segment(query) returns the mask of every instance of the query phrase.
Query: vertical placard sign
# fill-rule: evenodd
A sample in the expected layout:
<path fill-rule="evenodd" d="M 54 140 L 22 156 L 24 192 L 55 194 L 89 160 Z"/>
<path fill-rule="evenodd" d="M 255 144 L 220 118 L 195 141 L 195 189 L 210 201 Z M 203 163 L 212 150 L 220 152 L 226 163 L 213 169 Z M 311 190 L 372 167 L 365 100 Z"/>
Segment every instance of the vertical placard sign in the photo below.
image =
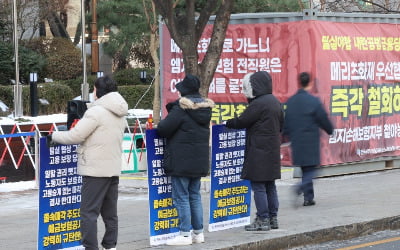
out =
<path fill-rule="evenodd" d="M 80 226 L 80 211 L 81 193 L 82 177 L 77 174 L 77 149 L 78 145 L 60 145 L 47 147 L 45 137 L 40 138 L 39 195 L 38 236 L 38 250 L 72 249 L 76 250 L 80 249 L 84 249 L 80 244 L 81 237 Z"/>
<path fill-rule="evenodd" d="M 169 239 L 174 237 L 179 234 L 177 210 L 173 204 L 172 199 L 172 192 L 171 177 L 166 176 L 162 167 L 164 155 L 165 139 L 158 136 L 156 129 L 150 129 L 146 131 L 146 145 L 147 151 L 148 173 L 149 210 L 150 226 L 150 245 L 159 245 L 164 244 Z"/>
<path fill-rule="evenodd" d="M 210 209 L 209 232 L 217 231 L 250 224 L 251 187 L 249 181 L 240 178 L 243 166 L 246 139 L 245 138 L 246 134 L 245 130 L 228 129 L 223 125 L 214 125 L 212 128 L 212 155 L 210 201 Z"/>

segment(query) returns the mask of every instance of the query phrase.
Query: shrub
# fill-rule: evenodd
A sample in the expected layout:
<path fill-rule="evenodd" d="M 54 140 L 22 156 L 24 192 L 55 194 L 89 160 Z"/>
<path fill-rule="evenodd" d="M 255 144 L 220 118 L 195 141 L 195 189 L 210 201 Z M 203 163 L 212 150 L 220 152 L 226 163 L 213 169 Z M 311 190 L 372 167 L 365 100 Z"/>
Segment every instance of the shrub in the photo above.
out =
<path fill-rule="evenodd" d="M 76 94 L 68 85 L 59 83 L 46 83 L 42 84 L 38 84 L 38 97 L 48 101 L 49 105 L 39 105 L 39 115 L 44 115 L 58 113 L 66 113 L 67 103 L 70 99 L 71 100 L 82 93 Z M 137 85 L 133 86 L 118 86 L 118 90 L 128 103 L 129 109 L 137 108 L 138 109 L 152 109 L 153 96 L 154 96 L 153 86 L 145 85 Z M 7 86 L 0 86 L 0 98 L 9 108 L 12 113 L 14 102 L 12 85 Z M 22 91 L 23 107 L 23 113 L 26 115 L 30 115 L 30 89 L 28 85 L 23 85 Z"/>
<path fill-rule="evenodd" d="M 47 83 L 43 84 L 38 84 L 38 98 L 46 99 L 50 104 L 47 106 L 39 105 L 39 114 L 44 114 L 65 113 L 67 108 L 67 102 L 75 97 L 71 88 L 65 84 L 55 83 Z M 29 88 L 27 92 L 29 93 Z"/>
<path fill-rule="evenodd" d="M 118 90 L 128 103 L 129 109 L 132 109 L 136 107 L 138 109 L 152 109 L 153 107 L 153 99 L 154 93 L 153 86 L 145 85 L 136 85 L 134 86 L 120 86 L 119 85 Z M 146 92 L 150 86 L 149 92 L 148 90 L 147 94 Z M 144 95 L 142 99 L 140 98 Z"/>
<path fill-rule="evenodd" d="M 45 68 L 45 77 L 50 78 L 57 80 L 73 79 L 81 75 L 82 73 L 81 50 L 75 46 L 69 39 L 56 37 L 51 39 L 47 38 L 43 38 L 33 39 L 24 45 L 34 50 L 40 54 L 45 55 L 47 60 L 47 64 Z"/>
<path fill-rule="evenodd" d="M 15 74 L 12 60 L 13 56 L 13 49 L 11 44 L 3 42 L 0 42 L 0 84 L 5 85 L 10 84 L 10 79 L 14 78 L 12 74 Z"/>
<path fill-rule="evenodd" d="M 80 96 L 82 93 L 81 86 L 83 82 L 83 77 L 81 76 L 79 77 L 74 79 L 64 80 L 60 81 L 60 83 L 64 84 L 70 87 L 72 91 L 74 96 Z M 87 81 L 89 85 L 89 89 L 91 93 L 92 92 L 94 83 L 97 77 L 98 76 L 92 75 L 88 75 L 87 77 Z"/>
<path fill-rule="evenodd" d="M 13 89 L 11 85 L 5 86 L 1 86 L 0 84 L 0 100 L 4 102 L 8 107 L 10 109 L 12 109 L 13 105 L 13 99 L 14 101 L 13 93 Z"/>
<path fill-rule="evenodd" d="M 29 83 L 30 73 L 34 72 L 38 74 L 38 76 L 42 76 L 44 71 L 43 71 L 46 64 L 46 58 L 43 56 L 39 54 L 34 51 L 24 47 L 20 47 L 19 53 L 20 53 L 19 67 L 20 73 L 22 79 L 20 81 L 25 83 Z"/>
<path fill-rule="evenodd" d="M 151 81 L 154 74 L 154 69 L 152 68 L 130 68 L 128 69 L 124 69 L 114 72 L 113 77 L 119 85 L 141 85 L 145 84 L 140 80 L 140 72 L 142 71 L 146 71 L 147 77 L 146 85 L 147 83 L 148 85 Z"/>
<path fill-rule="evenodd" d="M 67 86 L 63 84 L 51 83 L 46 83 L 44 84 L 39 84 L 37 94 L 39 99 L 41 98 L 46 100 L 50 103 L 48 105 L 44 105 L 38 104 L 39 110 L 39 115 L 42 115 L 58 113 L 65 113 L 68 101 L 73 99 L 72 90 Z M 14 108 L 13 86 L 0 86 L 0 99 L 9 107 L 11 112 Z M 30 115 L 30 87 L 27 85 L 23 85 L 22 89 L 23 111 L 24 115 Z"/>
<path fill-rule="evenodd" d="M 29 83 L 29 73 L 34 72 L 38 73 L 38 75 L 42 75 L 45 64 L 46 66 L 46 61 L 45 57 L 38 53 L 32 50 L 22 46 L 19 46 L 19 62 L 20 82 L 25 83 Z M 14 54 L 14 50 L 12 45 L 8 43 L 0 42 L 0 84 L 7 85 L 11 83 L 9 79 L 15 79 L 15 64 L 13 61 Z"/>

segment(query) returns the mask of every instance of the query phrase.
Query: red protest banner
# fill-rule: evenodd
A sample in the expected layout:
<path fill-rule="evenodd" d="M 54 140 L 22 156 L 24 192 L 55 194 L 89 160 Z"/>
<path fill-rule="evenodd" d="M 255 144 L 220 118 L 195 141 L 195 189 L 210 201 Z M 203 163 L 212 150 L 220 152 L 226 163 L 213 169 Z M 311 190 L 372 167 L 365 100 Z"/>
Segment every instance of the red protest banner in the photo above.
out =
<path fill-rule="evenodd" d="M 400 63 L 397 58 L 400 47 L 400 38 L 393 35 L 399 33 L 399 27 L 394 24 L 372 23 L 343 23 L 311 20 L 276 23 L 239 24 L 229 25 L 219 64 L 209 89 L 209 97 L 216 102 L 212 120 L 215 124 L 219 124 L 244 110 L 247 104 L 246 100 L 242 94 L 242 79 L 246 73 L 263 70 L 268 71 L 273 78 L 273 93 L 283 103 L 298 90 L 297 75 L 304 70 L 310 72 L 314 78 L 312 93 L 320 98 L 329 114 L 336 130 L 332 136 L 321 135 L 321 165 L 327 165 L 371 159 L 384 156 L 400 156 L 400 85 Z M 162 70 L 163 88 L 163 104 L 178 98 L 174 85 L 184 78 L 184 68 L 181 51 L 170 37 L 167 28 L 163 25 Z M 198 46 L 199 60 L 205 55 L 211 33 L 210 25 L 203 34 Z M 287 148 L 282 147 L 282 165 L 290 165 L 290 154 Z"/>

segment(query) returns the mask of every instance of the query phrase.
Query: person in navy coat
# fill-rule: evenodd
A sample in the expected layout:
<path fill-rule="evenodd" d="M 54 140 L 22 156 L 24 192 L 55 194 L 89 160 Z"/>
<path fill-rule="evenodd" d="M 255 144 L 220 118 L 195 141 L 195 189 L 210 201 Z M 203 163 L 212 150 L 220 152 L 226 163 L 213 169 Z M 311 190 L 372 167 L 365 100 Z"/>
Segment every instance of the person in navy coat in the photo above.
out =
<path fill-rule="evenodd" d="M 313 178 L 315 176 L 316 168 L 320 163 L 320 128 L 330 135 L 333 133 L 333 126 L 322 104 L 318 98 L 308 93 L 310 80 L 310 74 L 306 72 L 299 73 L 299 83 L 301 87 L 296 94 L 289 98 L 286 104 L 284 129 L 282 134 L 287 137 L 291 143 L 292 159 L 293 165 L 301 167 L 302 171 L 302 181 L 296 189 L 297 196 L 303 193 L 304 197 L 304 206 L 310 206 L 315 205 L 314 197 Z"/>

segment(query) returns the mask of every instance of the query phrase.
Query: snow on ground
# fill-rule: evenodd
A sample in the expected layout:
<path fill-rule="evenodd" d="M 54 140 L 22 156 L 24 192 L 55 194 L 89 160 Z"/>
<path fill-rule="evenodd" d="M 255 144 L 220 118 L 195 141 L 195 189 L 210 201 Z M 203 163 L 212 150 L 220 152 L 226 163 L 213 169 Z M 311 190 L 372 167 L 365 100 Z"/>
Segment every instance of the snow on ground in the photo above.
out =
<path fill-rule="evenodd" d="M 9 109 L 5 103 L 0 100 L 0 111 L 7 112 Z"/>
<path fill-rule="evenodd" d="M 18 191 L 22 191 L 29 190 L 37 188 L 37 186 L 36 181 L 19 181 L 21 182 L 2 183 L 0 183 L 0 193 L 11 192 Z"/>
<path fill-rule="evenodd" d="M 14 124 L 16 120 L 17 120 L 19 124 L 29 124 L 33 123 L 37 124 L 54 123 L 52 122 L 58 123 L 62 123 L 67 122 L 67 114 L 51 114 L 53 115 L 38 116 L 34 117 L 30 116 L 24 116 L 16 118 L 12 116 L 4 117 L 0 117 L 0 125 L 10 125 Z M 148 109 L 130 109 L 129 111 L 128 109 L 128 114 L 127 118 L 148 118 L 149 114 L 153 114 L 153 111 Z"/>

